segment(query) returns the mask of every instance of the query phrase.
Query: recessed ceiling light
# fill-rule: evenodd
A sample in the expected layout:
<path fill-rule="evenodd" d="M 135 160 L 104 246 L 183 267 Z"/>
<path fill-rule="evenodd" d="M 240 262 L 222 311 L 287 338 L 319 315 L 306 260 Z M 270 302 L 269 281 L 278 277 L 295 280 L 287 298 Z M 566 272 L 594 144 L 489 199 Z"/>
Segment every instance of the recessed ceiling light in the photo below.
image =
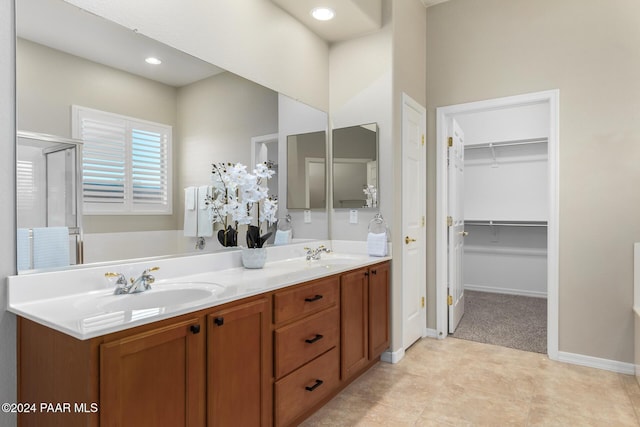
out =
<path fill-rule="evenodd" d="M 316 19 L 321 21 L 325 21 L 333 19 L 335 16 L 335 12 L 333 9 L 326 7 L 316 7 L 318 8 L 314 8 L 311 12 L 311 15 Z"/>
<path fill-rule="evenodd" d="M 159 59 L 154 57 L 149 57 L 145 59 L 145 62 L 149 63 L 147 64 L 158 65 L 162 63 L 163 62 Z"/>

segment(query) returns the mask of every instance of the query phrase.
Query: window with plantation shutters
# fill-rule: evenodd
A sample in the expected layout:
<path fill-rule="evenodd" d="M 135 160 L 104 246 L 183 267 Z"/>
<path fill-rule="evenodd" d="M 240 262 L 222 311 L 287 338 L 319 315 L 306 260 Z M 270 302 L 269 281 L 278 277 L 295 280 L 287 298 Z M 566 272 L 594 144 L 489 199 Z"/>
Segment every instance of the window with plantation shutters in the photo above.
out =
<path fill-rule="evenodd" d="M 77 106 L 73 106 L 73 137 L 83 140 L 82 184 L 84 214 L 171 214 L 171 178 L 170 161 L 172 130 L 171 126 L 164 125 Z"/>

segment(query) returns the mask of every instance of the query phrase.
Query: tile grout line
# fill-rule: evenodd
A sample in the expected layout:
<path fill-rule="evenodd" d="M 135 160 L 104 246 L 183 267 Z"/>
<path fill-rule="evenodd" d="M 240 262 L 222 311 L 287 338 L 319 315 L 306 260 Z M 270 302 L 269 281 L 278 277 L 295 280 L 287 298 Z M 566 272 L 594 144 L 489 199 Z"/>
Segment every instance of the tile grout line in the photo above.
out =
<path fill-rule="evenodd" d="M 624 390 L 627 397 L 633 409 L 636 419 L 637 424 L 640 426 L 640 412 L 639 414 L 640 408 L 636 404 L 630 392 L 629 388 L 630 388 L 621 376 L 625 374 L 618 374 L 618 378 L 619 382 Z M 635 385 L 640 387 L 640 385 L 636 381 Z"/>

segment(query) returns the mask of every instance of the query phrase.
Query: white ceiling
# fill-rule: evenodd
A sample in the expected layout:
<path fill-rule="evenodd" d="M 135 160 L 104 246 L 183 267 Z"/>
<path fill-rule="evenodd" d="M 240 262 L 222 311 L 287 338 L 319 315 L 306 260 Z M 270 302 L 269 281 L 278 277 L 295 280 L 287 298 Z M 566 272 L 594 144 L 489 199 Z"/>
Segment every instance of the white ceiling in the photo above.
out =
<path fill-rule="evenodd" d="M 19 37 L 99 63 L 173 86 L 179 87 L 225 71 L 217 67 L 97 16 L 61 0 L 16 0 L 17 32 Z M 149 65 L 143 61 L 147 56 L 155 56 L 164 62 L 158 66 Z"/>
<path fill-rule="evenodd" d="M 381 29 L 382 0 L 270 0 L 301 22 L 320 37 L 329 42 L 335 42 L 349 39 Z M 336 14 L 333 20 L 327 21 L 319 21 L 314 19 L 310 13 L 312 9 L 319 6 L 325 6 L 334 10 Z"/>
<path fill-rule="evenodd" d="M 329 42 L 344 41 L 380 29 L 381 23 L 382 0 L 270 0 L 294 17 L 319 36 Z M 312 9 L 319 6 L 332 8 L 337 14 L 332 21 L 320 21 L 313 19 L 310 13 Z M 448 0 L 420 0 L 426 8 Z"/>

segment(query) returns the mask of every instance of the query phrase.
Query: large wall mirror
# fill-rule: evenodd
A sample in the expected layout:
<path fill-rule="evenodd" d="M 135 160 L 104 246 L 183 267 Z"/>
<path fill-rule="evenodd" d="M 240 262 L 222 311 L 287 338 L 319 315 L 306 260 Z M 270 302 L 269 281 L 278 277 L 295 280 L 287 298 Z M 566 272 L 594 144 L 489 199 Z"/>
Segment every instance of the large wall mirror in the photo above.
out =
<path fill-rule="evenodd" d="M 287 188 L 287 209 L 326 209 L 326 132 L 320 131 L 304 134 L 292 135 L 287 135 L 287 169 L 288 173 Z"/>
<path fill-rule="evenodd" d="M 281 123 L 297 123 L 296 114 L 308 115 L 311 110 L 327 124 L 326 114 L 260 85 L 160 43 L 61 0 L 16 0 L 17 25 L 16 62 L 16 98 L 17 126 L 19 130 L 57 136 L 63 140 L 72 138 L 72 105 L 80 106 L 170 126 L 172 130 L 172 146 L 170 160 L 172 175 L 168 178 L 170 211 L 162 214 L 83 214 L 81 219 L 85 263 L 125 260 L 135 258 L 163 256 L 197 252 L 194 237 L 185 237 L 185 188 L 210 184 L 211 163 L 224 162 L 239 162 L 253 168 L 252 145 L 266 136 L 280 135 L 281 144 L 277 144 L 281 161 L 286 154 L 284 138 L 293 132 Z M 18 200 L 18 222 L 21 229 L 52 227 L 52 222 L 34 225 L 27 223 Z M 222 249 L 215 237 L 206 237 L 206 252 Z M 286 181 L 276 176 L 270 186 L 281 185 L 274 193 L 284 194 Z M 298 238 L 319 238 L 301 228 L 293 235 Z M 155 66 L 144 62 L 150 56 L 161 58 L 162 64 Z M 24 189 L 17 190 L 28 197 L 47 197 Z M 287 216 L 286 202 L 280 204 L 278 218 Z M 277 174 L 286 177 L 286 170 L 281 164 Z M 328 228 L 319 234 L 326 239 Z M 283 112 L 283 98 L 287 107 Z"/>
<path fill-rule="evenodd" d="M 378 189 L 378 127 L 376 123 L 334 129 L 332 135 L 333 205 L 333 209 L 358 209 L 377 208 L 379 204 Z"/>

